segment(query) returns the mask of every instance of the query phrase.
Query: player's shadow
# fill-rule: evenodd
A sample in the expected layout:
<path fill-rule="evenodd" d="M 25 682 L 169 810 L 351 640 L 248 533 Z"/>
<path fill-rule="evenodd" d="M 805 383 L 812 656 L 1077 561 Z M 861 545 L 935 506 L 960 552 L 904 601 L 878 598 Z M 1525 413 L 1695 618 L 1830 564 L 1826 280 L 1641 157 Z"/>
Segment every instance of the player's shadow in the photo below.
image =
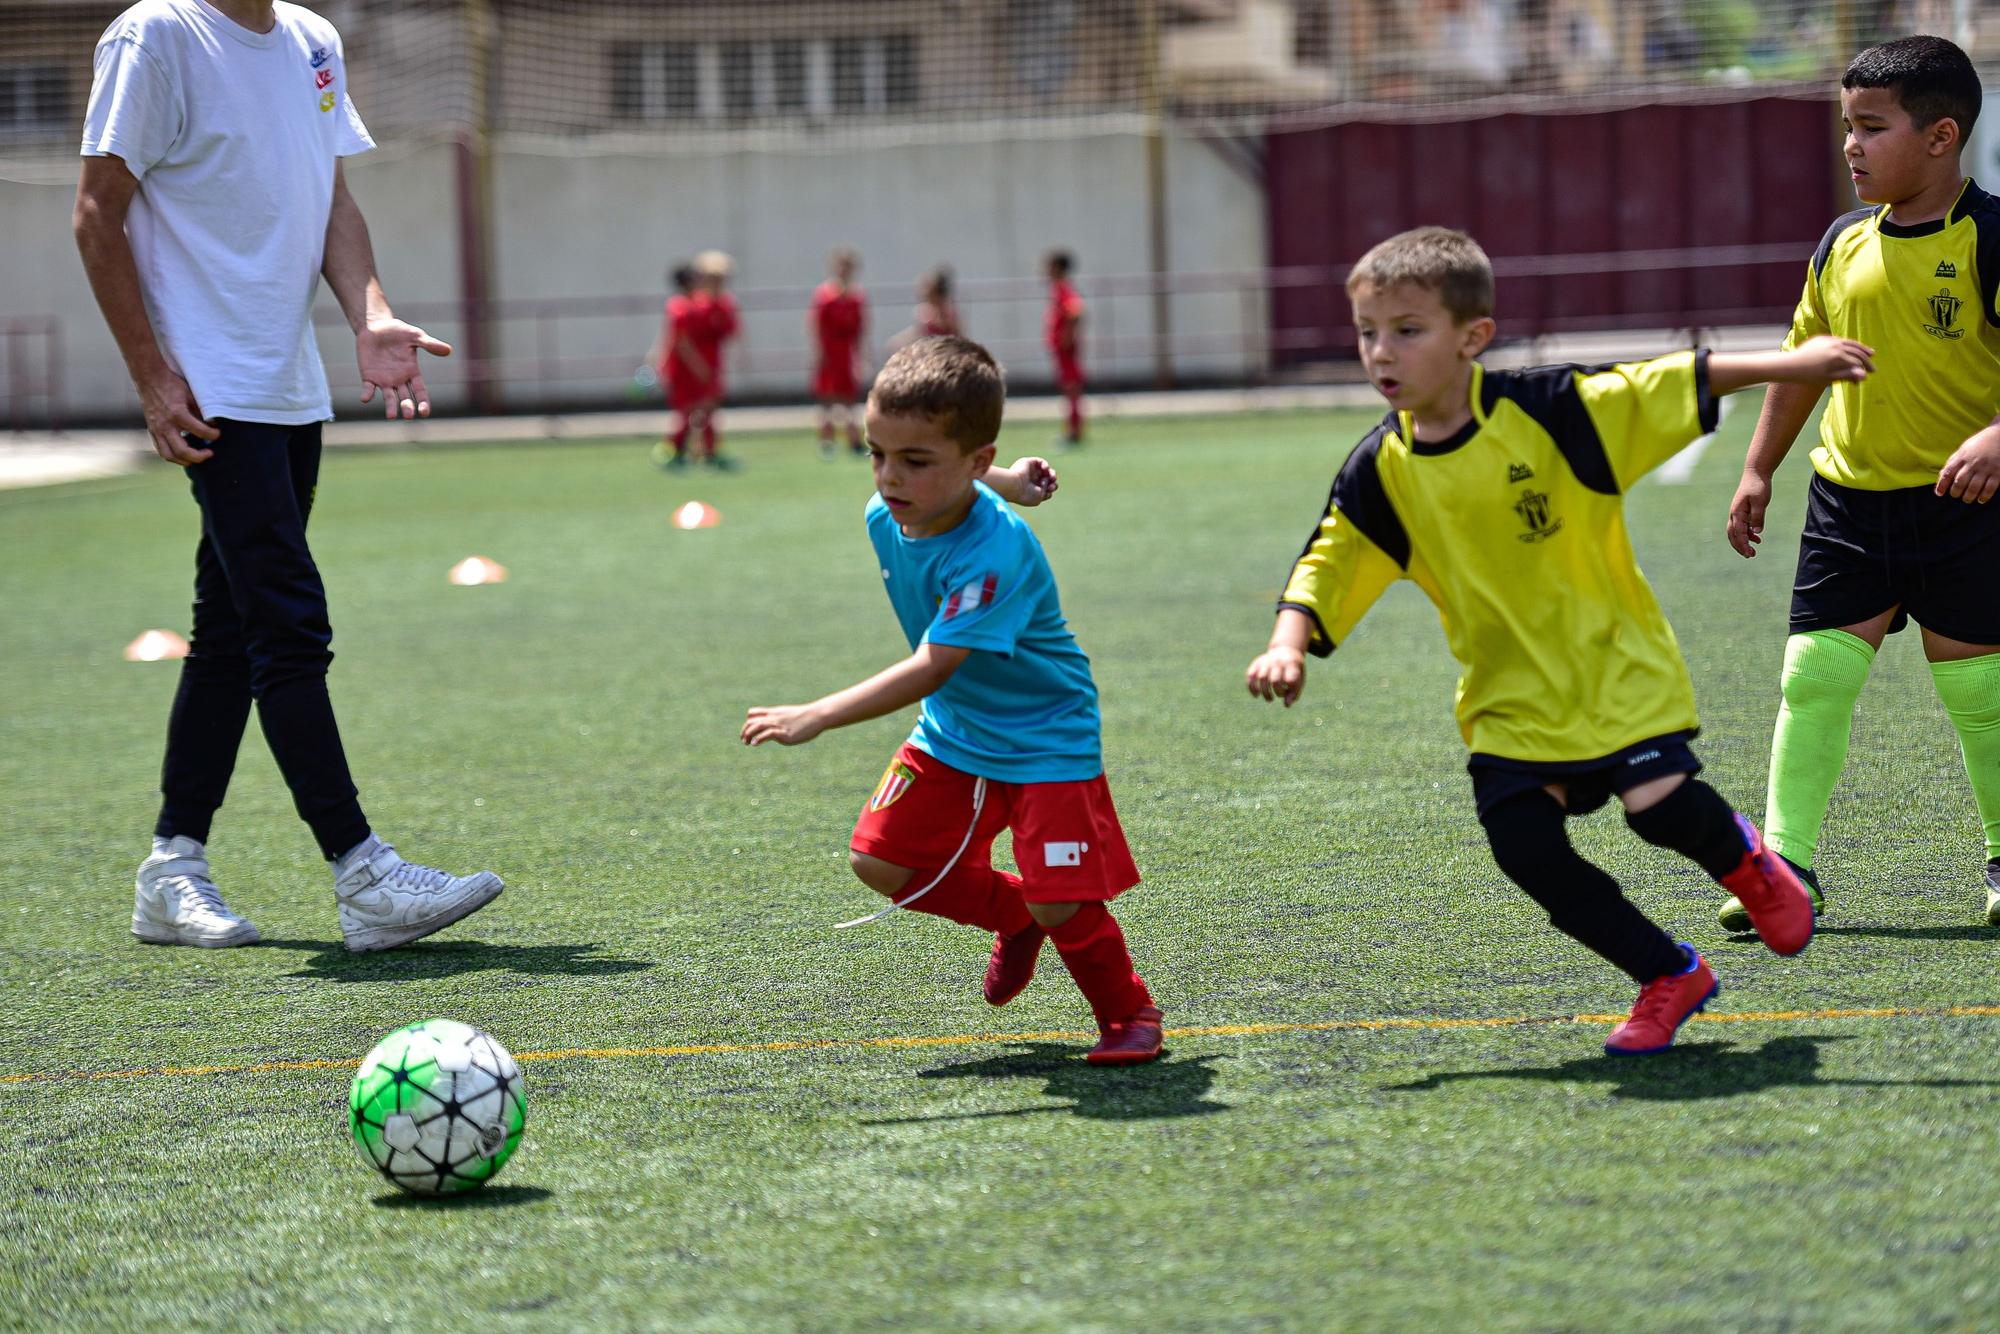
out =
<path fill-rule="evenodd" d="M 1470 1080 L 1523 1080 L 1562 1083 L 1602 1082 L 1612 1085 L 1611 1096 L 1652 1101 L 1680 1101 L 1732 1097 L 1780 1087 L 2000 1087 L 2000 1081 L 1973 1079 L 1929 1079 L 1893 1080 L 1824 1077 L 1820 1071 L 1821 1048 L 1829 1043 L 1853 1040 L 1851 1036 L 1790 1035 L 1771 1039 L 1751 1050 L 1727 1041 L 1685 1043 L 1655 1055 L 1623 1058 L 1602 1054 L 1574 1059 L 1549 1067 L 1516 1067 L 1435 1073 L 1411 1082 L 1386 1086 L 1389 1091 L 1420 1092 Z"/>
<path fill-rule="evenodd" d="M 1841 935 L 1916 940 L 1931 940 L 2000 941 L 2000 928 L 1984 925 L 1912 926 L 1883 926 L 1856 925 L 1852 926 L 1819 926 L 1815 933 L 1819 935 Z M 1748 939 L 1757 939 L 1753 934 Z"/>
<path fill-rule="evenodd" d="M 657 965 L 641 960 L 596 956 L 597 942 L 523 946 L 470 941 L 422 941 L 391 950 L 354 954 L 337 942 L 266 939 L 261 947 L 312 951 L 300 969 L 287 975 L 340 982 L 364 982 L 446 978 L 483 971 L 500 971 L 520 974 L 601 977 L 651 969 Z"/>
<path fill-rule="evenodd" d="M 538 1203 L 553 1197 L 552 1192 L 542 1187 L 523 1185 L 491 1185 L 472 1191 L 449 1195 L 425 1196 L 399 1190 L 375 1197 L 371 1202 L 375 1207 L 384 1209 L 454 1211 L 497 1209 Z"/>
<path fill-rule="evenodd" d="M 1230 1104 L 1209 1101 L 1207 1094 L 1213 1083 L 1215 1054 L 1177 1061 L 1168 1052 L 1159 1060 L 1142 1066 L 1114 1069 L 1088 1065 L 1075 1045 L 1025 1041 L 1003 1055 L 924 1070 L 918 1076 L 925 1079 L 1020 1079 L 1041 1081 L 1043 1097 L 1066 1100 L 1066 1105 L 1042 1105 L 979 1112 L 886 1118 L 865 1122 L 874 1125 L 981 1119 L 1066 1112 L 1084 1118 L 1106 1120 L 1145 1120 L 1195 1116 L 1230 1110 Z"/>

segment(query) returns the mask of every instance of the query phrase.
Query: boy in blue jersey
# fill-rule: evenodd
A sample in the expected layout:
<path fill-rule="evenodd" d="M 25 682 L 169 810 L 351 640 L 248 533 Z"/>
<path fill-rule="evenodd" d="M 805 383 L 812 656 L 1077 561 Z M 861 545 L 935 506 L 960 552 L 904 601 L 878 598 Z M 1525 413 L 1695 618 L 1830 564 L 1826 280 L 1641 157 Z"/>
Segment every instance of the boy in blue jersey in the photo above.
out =
<path fill-rule="evenodd" d="M 1688 744 L 1698 728 L 1693 689 L 1672 631 L 1637 565 L 1622 512 L 1625 490 L 1717 422 L 1716 396 L 1766 381 L 1860 380 L 1870 369 L 1866 346 L 1825 336 L 1784 352 L 1755 355 L 1683 352 L 1645 362 L 1488 372 L 1477 359 L 1494 333 L 1492 267 L 1477 243 L 1463 233 L 1430 226 L 1389 238 L 1361 257 L 1348 280 L 1364 369 L 1393 410 L 1350 454 L 1288 580 L 1268 647 L 1246 670 L 1251 695 L 1291 705 L 1304 689 L 1306 654 L 1330 655 L 1394 581 L 1410 578 L 1439 609 L 1449 649 L 1462 665 L 1456 706 L 1478 815 L 1499 868 L 1548 912 L 1552 924 L 1641 985 L 1635 1007 L 1604 1044 L 1613 1056 L 1659 1052 L 1718 989 L 1713 969 L 1692 947 L 1674 941 L 1571 845 L 1565 822 L 1619 799 L 1629 828 L 1647 843 L 1687 856 L 1739 898 L 1774 953 L 1796 955 L 1814 933 L 1807 890 L 1720 795 L 1696 777 L 1702 767 Z"/>
<path fill-rule="evenodd" d="M 1135 968 L 1108 901 L 1139 881 L 1103 772 L 1097 697 L 1088 662 L 1064 621 L 1051 571 L 1034 534 L 1005 503 L 1037 504 L 1055 490 L 1054 472 L 1040 459 L 1022 459 L 1007 470 L 992 467 L 1004 400 L 1003 373 L 985 349 L 960 337 L 920 338 L 889 358 L 868 396 L 865 422 L 877 489 L 865 518 L 892 606 L 913 651 L 910 657 L 857 684 L 808 704 L 750 709 L 741 734 L 744 743 L 803 744 L 829 728 L 874 719 L 921 701 L 918 721 L 861 812 L 850 845 L 850 863 L 861 881 L 893 902 L 995 933 L 983 990 L 988 1003 L 1004 1005 L 1027 987 L 1044 939 L 1050 940 L 1093 1010 L 1102 1037 L 1085 1058 L 1095 1064 L 1138 1064 L 1160 1055 L 1163 1019 Z M 1019 876 L 991 866 L 991 843 L 1010 827 Z"/>

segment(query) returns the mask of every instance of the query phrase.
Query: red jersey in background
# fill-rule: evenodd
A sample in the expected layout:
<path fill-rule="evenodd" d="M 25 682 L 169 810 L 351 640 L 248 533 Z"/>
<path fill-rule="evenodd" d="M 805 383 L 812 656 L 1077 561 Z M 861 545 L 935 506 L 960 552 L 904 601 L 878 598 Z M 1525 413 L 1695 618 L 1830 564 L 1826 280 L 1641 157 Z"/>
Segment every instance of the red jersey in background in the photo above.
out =
<path fill-rule="evenodd" d="M 817 287 L 812 298 L 812 324 L 818 340 L 818 360 L 811 389 L 817 400 L 851 402 L 859 398 L 858 359 L 867 321 L 866 296 L 858 284 L 842 289 L 830 280 Z"/>
<path fill-rule="evenodd" d="M 1067 280 L 1058 280 L 1050 284 L 1049 301 L 1045 315 L 1045 339 L 1056 365 L 1058 382 L 1064 386 L 1081 385 L 1085 378 L 1081 358 L 1080 326 L 1085 304 Z"/>
<path fill-rule="evenodd" d="M 916 308 L 913 325 L 921 336 L 955 336 L 961 334 L 961 325 L 955 305 L 949 302 L 925 302 Z"/>
<path fill-rule="evenodd" d="M 736 302 L 726 293 L 714 295 L 698 292 L 691 300 L 688 334 L 698 358 L 708 369 L 704 398 L 711 403 L 723 397 L 726 381 L 723 349 L 725 342 L 736 334 L 739 322 Z"/>
<path fill-rule="evenodd" d="M 665 308 L 662 361 L 658 369 L 670 406 L 677 411 L 687 411 L 718 395 L 714 385 L 718 364 L 700 351 L 702 340 L 697 330 L 708 322 L 707 297 L 680 294 L 669 298 Z"/>

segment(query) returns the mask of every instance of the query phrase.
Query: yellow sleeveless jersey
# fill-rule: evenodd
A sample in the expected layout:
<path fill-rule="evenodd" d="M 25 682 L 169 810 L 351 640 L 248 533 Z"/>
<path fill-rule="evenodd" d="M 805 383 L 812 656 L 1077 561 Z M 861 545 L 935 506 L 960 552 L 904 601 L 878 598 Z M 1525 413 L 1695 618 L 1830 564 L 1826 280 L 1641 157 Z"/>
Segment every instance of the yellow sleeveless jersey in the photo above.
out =
<path fill-rule="evenodd" d="M 1816 471 L 1832 483 L 1863 490 L 1890 490 L 1934 483 L 1941 466 L 1966 438 L 1990 424 L 2000 405 L 2000 203 L 1968 179 L 1947 218 L 1903 226 L 1888 221 L 1888 206 L 1858 210 L 1837 218 L 1814 254 L 1786 347 L 1826 333 L 1860 340 L 1875 349 L 1875 373 L 1863 383 L 1834 383 L 1812 459 Z"/>
<path fill-rule="evenodd" d="M 1705 350 L 1601 367 L 1555 366 L 1516 372 L 1488 371 L 1475 363 L 1470 393 L 1473 420 L 1449 441 L 1416 441 L 1408 414 L 1391 414 L 1356 446 L 1335 480 L 1324 514 L 1294 566 L 1280 604 L 1311 617 L 1313 654 L 1329 655 L 1393 581 L 1409 577 L 1437 606 L 1450 651 L 1462 667 L 1455 712 L 1465 742 L 1476 753 L 1527 761 L 1580 761 L 1602 758 L 1644 738 L 1697 728 L 1692 686 L 1672 631 L 1633 555 L 1621 504 L 1630 484 L 1714 426 L 1717 406 L 1708 384 Z"/>

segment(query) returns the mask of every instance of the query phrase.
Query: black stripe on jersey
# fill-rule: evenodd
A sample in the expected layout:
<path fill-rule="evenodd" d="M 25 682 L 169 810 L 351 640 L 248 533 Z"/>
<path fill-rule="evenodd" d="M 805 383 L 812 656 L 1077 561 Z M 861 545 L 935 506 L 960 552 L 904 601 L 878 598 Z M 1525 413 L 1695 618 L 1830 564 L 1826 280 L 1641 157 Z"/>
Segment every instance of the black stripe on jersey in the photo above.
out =
<path fill-rule="evenodd" d="M 1277 611 L 1291 610 L 1305 615 L 1312 622 L 1313 633 L 1306 651 L 1317 658 L 1331 656 L 1336 647 L 1317 612 L 1312 608 L 1300 603 L 1281 600 L 1277 605 Z"/>
<path fill-rule="evenodd" d="M 1486 371 L 1482 381 L 1482 406 L 1489 417 L 1502 400 L 1512 401 L 1548 434 L 1579 481 L 1591 490 L 1608 495 L 1620 494 L 1616 479 L 1602 440 L 1576 386 L 1575 377 L 1610 370 L 1619 362 L 1592 366 L 1555 365 L 1516 371 Z"/>
<path fill-rule="evenodd" d="M 1811 270 L 1816 279 L 1822 273 L 1837 239 L 1845 230 L 1874 216 L 1877 210 L 1874 206 L 1845 213 L 1834 221 L 1814 252 L 1811 262 Z"/>
<path fill-rule="evenodd" d="M 1711 350 L 1704 346 L 1695 349 L 1694 366 L 1696 385 L 1698 423 L 1703 434 L 1711 434 L 1718 429 L 1720 417 L 1719 399 L 1713 390 L 1710 378 L 1709 361 Z"/>
<path fill-rule="evenodd" d="M 1397 427 L 1396 415 L 1392 412 L 1355 446 L 1335 478 L 1325 507 L 1293 565 L 1309 554 L 1327 514 L 1337 507 L 1360 531 L 1400 567 L 1407 569 L 1411 559 L 1411 541 L 1384 488 L 1376 465 L 1383 438 Z"/>
<path fill-rule="evenodd" d="M 1975 182 L 1968 182 L 1953 212 L 1953 218 L 1970 217 L 1976 229 L 1975 256 L 1978 284 L 1987 321 L 2000 328 L 2000 311 L 1996 311 L 1996 301 L 2000 299 L 2000 198 L 1981 190 Z"/>

